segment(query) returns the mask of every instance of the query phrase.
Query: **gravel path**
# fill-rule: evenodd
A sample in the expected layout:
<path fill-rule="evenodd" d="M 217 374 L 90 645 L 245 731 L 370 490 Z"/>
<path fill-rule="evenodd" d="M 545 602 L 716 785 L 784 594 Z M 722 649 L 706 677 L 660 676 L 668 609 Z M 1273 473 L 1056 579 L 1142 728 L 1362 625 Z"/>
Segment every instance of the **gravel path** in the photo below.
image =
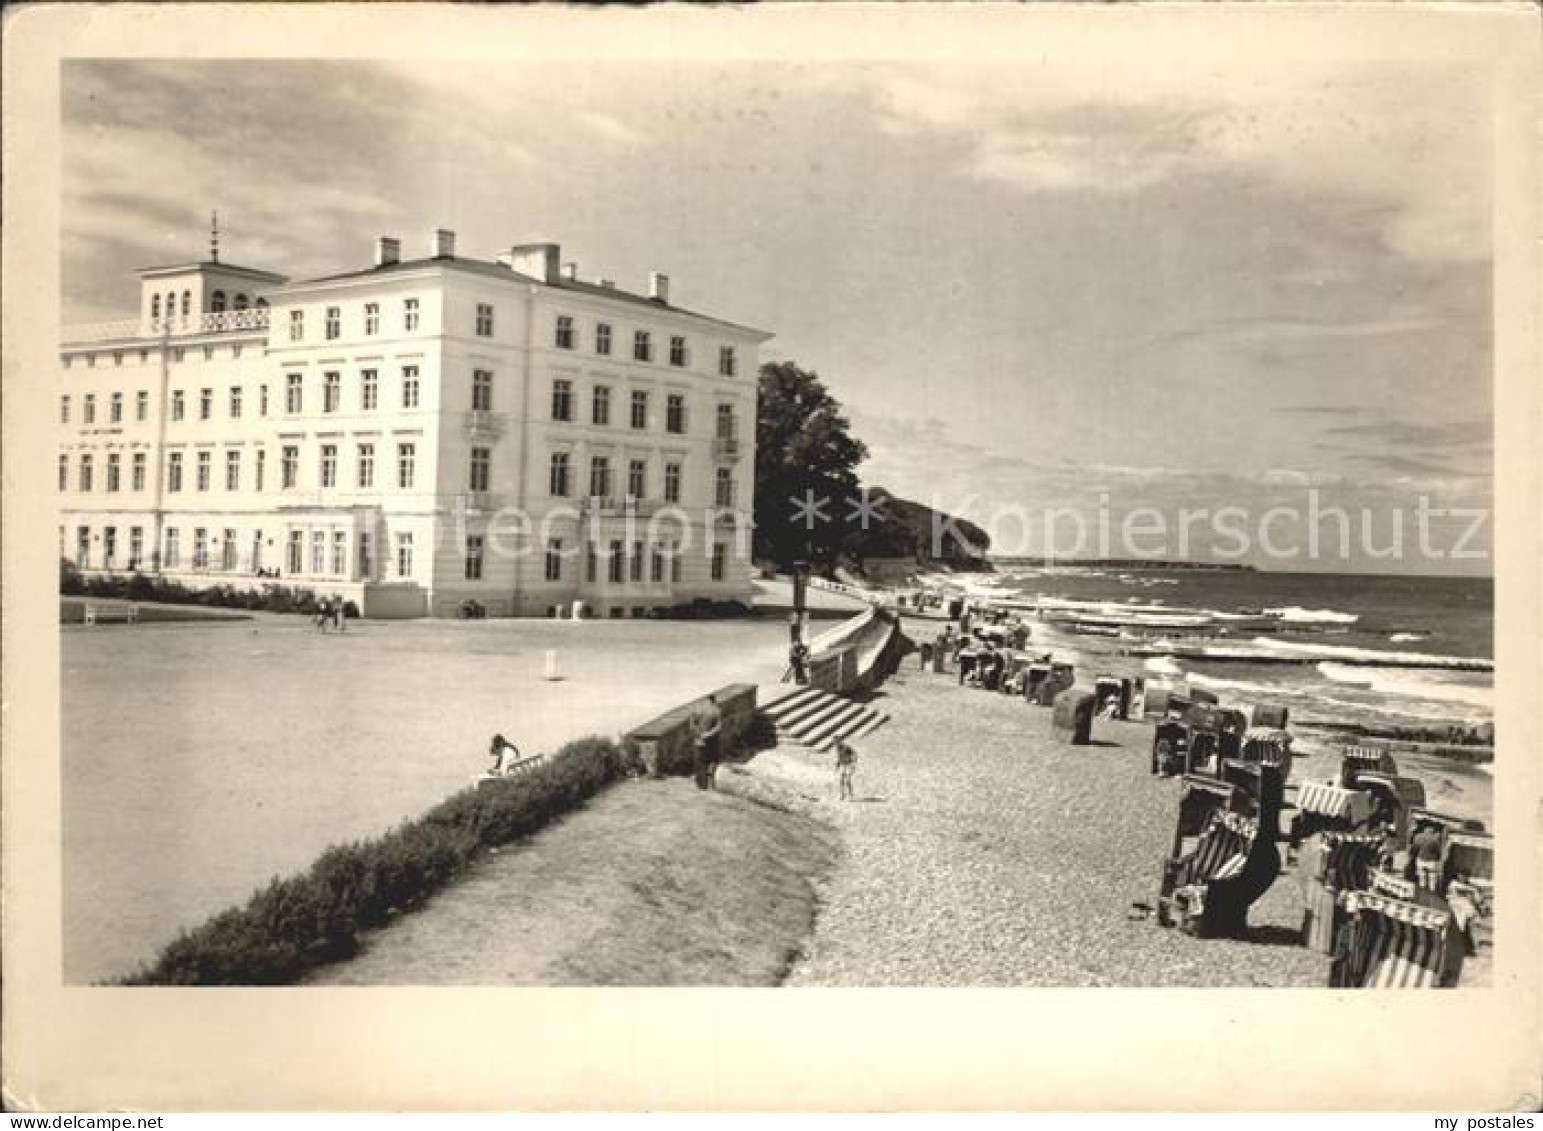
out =
<path fill-rule="evenodd" d="M 893 719 L 861 744 L 856 804 L 831 801 L 829 758 L 782 748 L 749 764 L 749 773 L 825 799 L 813 804 L 841 830 L 846 852 L 824 891 L 814 934 L 787 984 L 809 986 L 979 985 L 1112 986 L 1321 986 L 1327 984 L 1327 959 L 1295 944 L 1303 902 L 1297 877 L 1288 870 L 1253 909 L 1251 941 L 1198 940 L 1126 915 L 1135 900 L 1154 905 L 1160 870 L 1176 816 L 1179 784 L 1148 774 L 1149 726 L 1098 721 L 1092 747 L 1061 746 L 1051 737 L 1049 712 L 1009 697 L 958 687 L 952 678 L 907 670 L 887 684 L 881 703 Z"/>

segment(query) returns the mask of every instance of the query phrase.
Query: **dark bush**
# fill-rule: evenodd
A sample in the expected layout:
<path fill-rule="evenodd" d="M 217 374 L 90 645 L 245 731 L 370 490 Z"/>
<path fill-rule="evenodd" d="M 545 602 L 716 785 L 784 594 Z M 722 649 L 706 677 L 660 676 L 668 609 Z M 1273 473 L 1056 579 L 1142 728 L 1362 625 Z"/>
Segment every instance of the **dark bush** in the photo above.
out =
<path fill-rule="evenodd" d="M 682 603 L 660 609 L 657 614 L 662 619 L 689 620 L 742 618 L 752 615 L 752 609 L 742 602 L 731 600 L 712 600 L 704 598 L 697 598 L 688 603 Z"/>
<path fill-rule="evenodd" d="M 590 737 L 567 744 L 544 763 L 518 777 L 500 780 L 456 793 L 426 813 L 377 838 L 328 848 L 305 873 L 274 882 L 255 893 L 244 906 L 227 910 L 169 943 L 151 966 L 122 981 L 129 985 L 260 985 L 293 983 L 314 967 L 351 956 L 357 950 L 359 929 L 382 925 L 395 914 L 416 908 L 465 869 L 481 850 L 527 836 L 580 804 L 623 775 L 628 755 L 610 739 Z"/>
<path fill-rule="evenodd" d="M 60 595 L 75 595 L 174 604 L 190 604 L 208 607 L 224 607 L 269 612 L 311 614 L 317 609 L 317 595 L 309 589 L 266 583 L 259 589 L 238 587 L 229 583 L 219 583 L 200 590 L 177 582 L 136 572 L 126 578 L 118 575 L 94 575 L 88 578 L 71 562 L 61 558 L 60 565 Z M 356 603 L 349 601 L 345 603 L 345 616 L 357 618 L 362 615 Z"/>

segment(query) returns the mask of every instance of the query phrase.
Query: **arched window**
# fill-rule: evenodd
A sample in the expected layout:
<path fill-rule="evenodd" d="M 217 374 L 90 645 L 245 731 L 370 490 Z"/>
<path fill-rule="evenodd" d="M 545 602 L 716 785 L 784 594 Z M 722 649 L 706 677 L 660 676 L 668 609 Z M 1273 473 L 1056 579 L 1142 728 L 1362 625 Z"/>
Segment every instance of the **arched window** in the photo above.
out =
<path fill-rule="evenodd" d="M 168 292 L 165 305 L 167 321 L 171 320 L 175 316 L 176 310 L 176 296 L 175 292 Z"/>
<path fill-rule="evenodd" d="M 181 312 L 183 317 L 189 316 L 191 303 L 191 292 L 187 289 L 182 293 Z M 170 303 L 168 308 L 170 311 Z"/>
<path fill-rule="evenodd" d="M 216 313 L 225 311 L 226 307 L 226 294 L 221 290 L 217 290 L 213 292 L 211 300 L 211 311 Z"/>
<path fill-rule="evenodd" d="M 153 321 L 158 321 L 160 317 L 161 301 L 159 294 L 152 295 L 151 317 Z"/>
<path fill-rule="evenodd" d="M 248 296 L 244 293 L 239 293 L 235 296 L 233 309 L 237 311 L 242 311 L 248 309 Z"/>

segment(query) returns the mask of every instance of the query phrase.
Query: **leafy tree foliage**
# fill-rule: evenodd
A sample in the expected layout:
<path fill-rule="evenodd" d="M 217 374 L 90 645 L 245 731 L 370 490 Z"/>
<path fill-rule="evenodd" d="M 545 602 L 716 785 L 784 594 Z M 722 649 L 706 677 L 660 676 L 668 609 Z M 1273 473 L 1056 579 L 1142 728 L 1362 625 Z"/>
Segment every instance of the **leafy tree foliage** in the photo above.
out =
<path fill-rule="evenodd" d="M 836 563 L 852 525 L 846 521 L 850 502 L 860 491 L 856 467 L 867 457 L 867 448 L 850 433 L 850 424 L 841 407 L 814 371 L 805 371 L 792 362 L 768 362 L 760 370 L 755 479 L 755 554 L 784 568 L 801 559 L 827 566 Z"/>

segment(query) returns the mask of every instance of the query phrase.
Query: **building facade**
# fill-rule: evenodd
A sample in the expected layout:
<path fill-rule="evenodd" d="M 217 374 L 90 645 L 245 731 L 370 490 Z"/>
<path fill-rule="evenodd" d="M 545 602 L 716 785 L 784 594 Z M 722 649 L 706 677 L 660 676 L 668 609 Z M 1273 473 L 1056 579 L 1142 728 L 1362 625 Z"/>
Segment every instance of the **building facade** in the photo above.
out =
<path fill-rule="evenodd" d="M 493 615 L 560 615 L 579 604 L 592 616 L 631 616 L 694 601 L 748 599 L 758 351 L 768 334 L 672 306 L 667 276 L 654 274 L 647 296 L 580 279 L 555 244 L 520 245 L 490 261 L 456 256 L 454 233 L 438 231 L 421 259 L 402 259 L 398 240 L 380 238 L 372 266 L 345 274 L 303 281 L 211 261 L 142 271 L 139 318 L 66 331 L 59 408 L 60 553 L 83 570 L 156 574 L 191 584 L 259 585 L 270 578 L 354 600 L 370 616 L 454 615 L 471 600 Z"/>

